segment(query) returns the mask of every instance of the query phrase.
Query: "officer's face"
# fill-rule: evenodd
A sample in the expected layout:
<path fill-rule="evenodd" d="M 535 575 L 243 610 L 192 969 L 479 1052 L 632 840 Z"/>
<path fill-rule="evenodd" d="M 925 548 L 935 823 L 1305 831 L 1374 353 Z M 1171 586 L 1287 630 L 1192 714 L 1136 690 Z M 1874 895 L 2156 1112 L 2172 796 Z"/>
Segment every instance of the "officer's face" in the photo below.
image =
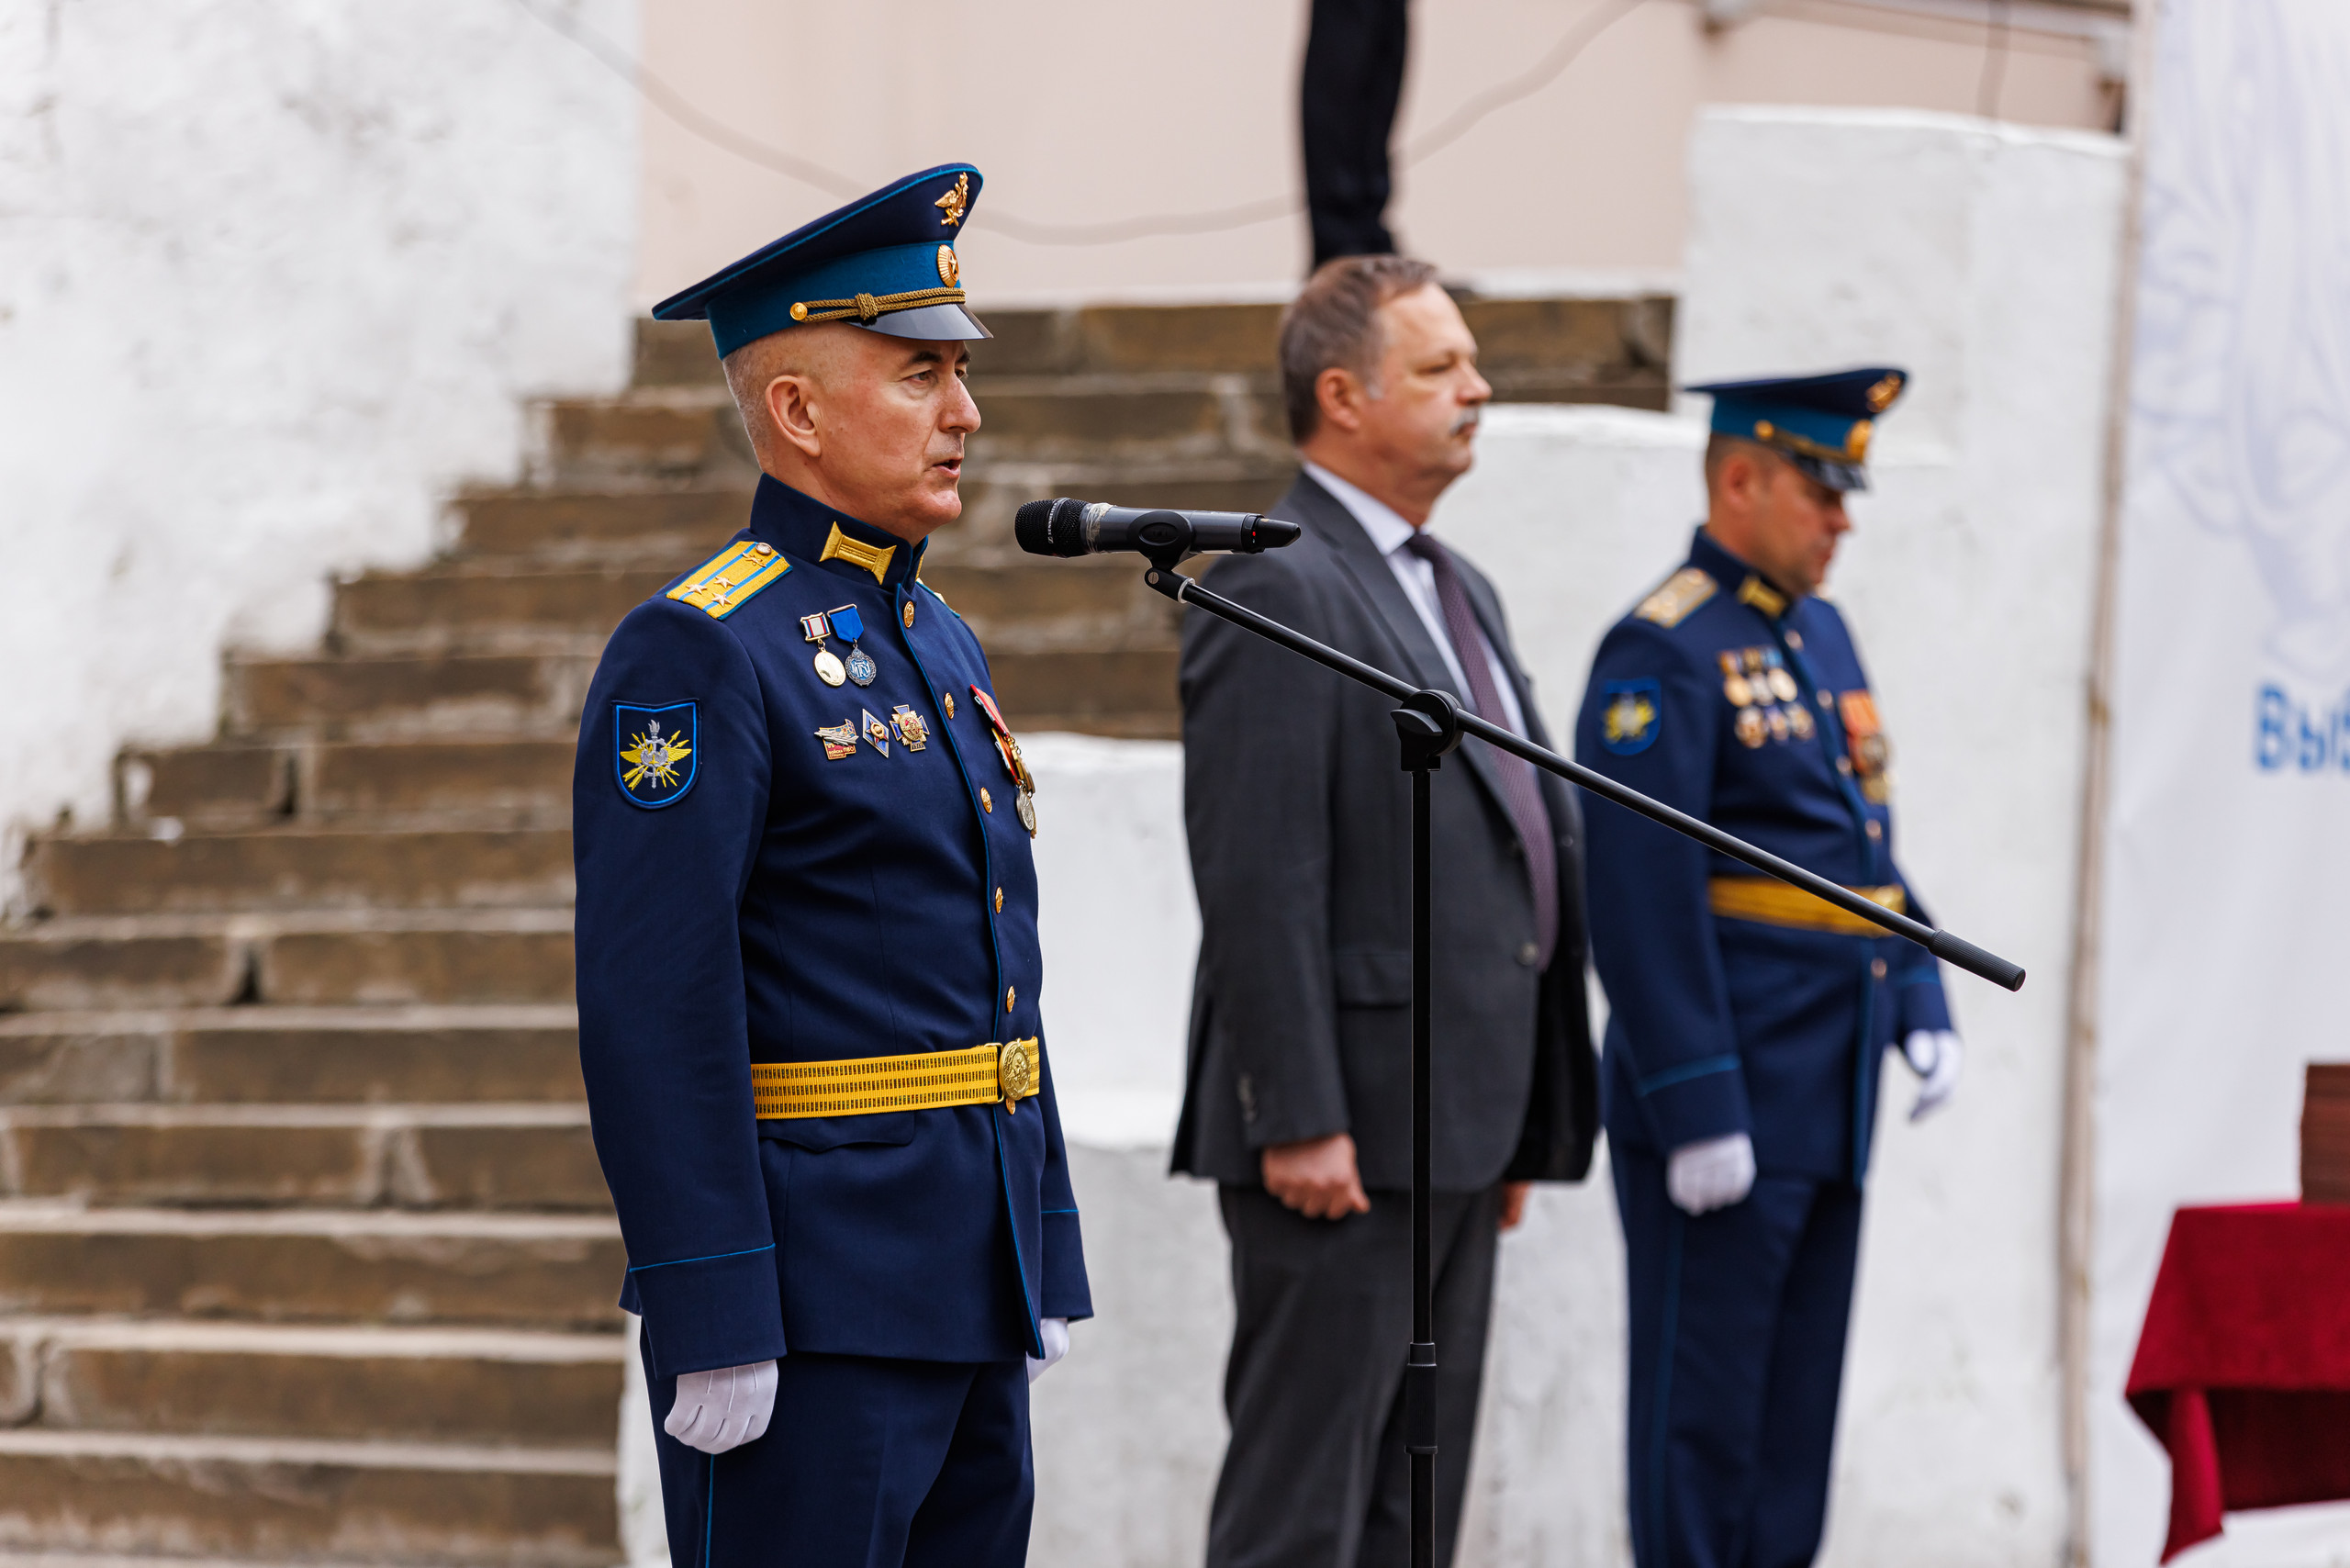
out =
<path fill-rule="evenodd" d="M 900 339 L 844 324 L 828 324 L 804 375 L 781 376 L 768 390 L 771 405 L 787 381 L 797 388 L 773 409 L 779 428 L 816 471 L 801 487 L 863 521 L 916 542 L 960 515 L 959 480 L 967 437 L 982 422 L 965 381 L 969 356 L 966 343 Z"/>
<path fill-rule="evenodd" d="M 1840 541 L 1851 527 L 1841 494 L 1774 456 L 1756 453 L 1751 491 L 1751 543 L 1747 553 L 1751 563 L 1780 587 L 1806 595 L 1817 592 L 1824 584 Z"/>

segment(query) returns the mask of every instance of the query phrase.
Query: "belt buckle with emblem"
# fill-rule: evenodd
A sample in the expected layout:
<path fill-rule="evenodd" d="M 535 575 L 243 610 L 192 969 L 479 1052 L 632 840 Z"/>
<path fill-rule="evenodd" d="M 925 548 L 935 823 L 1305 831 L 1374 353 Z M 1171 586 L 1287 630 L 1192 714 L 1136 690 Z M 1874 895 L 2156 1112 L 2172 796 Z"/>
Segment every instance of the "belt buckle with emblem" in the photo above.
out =
<path fill-rule="evenodd" d="M 1003 1092 L 1003 1102 L 1008 1114 L 1016 1114 L 1018 1100 L 1029 1093 L 1031 1087 L 1031 1068 L 1021 1040 L 1002 1042 L 999 1056 L 999 1081 Z"/>

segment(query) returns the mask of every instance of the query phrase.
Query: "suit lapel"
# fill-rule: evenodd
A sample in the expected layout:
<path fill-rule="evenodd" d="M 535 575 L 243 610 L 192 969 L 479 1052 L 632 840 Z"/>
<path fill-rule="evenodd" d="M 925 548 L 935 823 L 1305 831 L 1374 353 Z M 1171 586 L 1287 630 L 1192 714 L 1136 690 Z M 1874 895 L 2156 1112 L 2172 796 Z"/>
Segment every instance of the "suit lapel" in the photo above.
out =
<path fill-rule="evenodd" d="M 1342 503 L 1306 475 L 1301 474 L 1284 501 L 1330 547 L 1345 576 L 1368 602 L 1404 661 L 1394 672 L 1430 689 L 1451 690 L 1455 682 L 1419 613 L 1362 525 Z M 1472 740 L 1457 749 L 1498 808 L 1506 812 L 1492 752 L 1485 743 Z M 1485 633 L 1498 650 L 1502 645 L 1489 624 Z M 1465 710 L 1471 705 L 1466 692 L 1454 692 Z M 1519 679 L 1513 665 L 1509 672 L 1514 682 Z M 1520 701 L 1524 708 L 1523 685 L 1519 681 Z"/>
<path fill-rule="evenodd" d="M 1338 562 L 1342 576 L 1370 607 L 1373 619 L 1385 633 L 1392 648 L 1392 672 L 1427 687 L 1449 689 L 1452 681 L 1427 628 L 1363 527 L 1347 508 L 1309 476 L 1302 474 L 1283 500 L 1281 510 L 1310 528 Z"/>

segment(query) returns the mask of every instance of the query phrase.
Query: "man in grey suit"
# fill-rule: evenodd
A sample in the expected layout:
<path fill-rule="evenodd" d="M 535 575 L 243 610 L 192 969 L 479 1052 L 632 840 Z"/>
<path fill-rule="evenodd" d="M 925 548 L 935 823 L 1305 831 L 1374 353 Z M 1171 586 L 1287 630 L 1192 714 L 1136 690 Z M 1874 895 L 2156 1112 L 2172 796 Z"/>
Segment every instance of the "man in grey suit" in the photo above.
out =
<path fill-rule="evenodd" d="M 1225 1392 L 1232 1435 L 1212 1507 L 1210 1568 L 1344 1568 L 1405 1562 L 1408 1502 L 1401 1387 L 1409 1326 L 1410 796 L 1385 699 L 1212 617 L 1187 617 L 1182 650 L 1187 829 L 1203 927 L 1174 1170 L 1215 1180 L 1230 1245 L 1237 1321 Z M 1460 1515 L 1483 1368 L 1498 1231 L 1516 1223 L 1530 1180 L 1579 1180 L 1589 1166 L 1597 1114 L 1586 1002 L 1579 816 L 1572 793 L 1549 776 L 1472 739 L 1433 777 L 1433 1236 L 1439 1378 L 1436 1527 L 1439 1562 L 1449 1562 Z M 1281 358 L 1289 422 L 1305 469 L 1276 511 L 1305 531 L 1287 550 L 1224 559 L 1205 577 L 1218 591 L 1368 662 L 1452 694 L 1484 717 L 1549 745 L 1491 585 L 1423 530 L 1436 498 L 1467 468 L 1488 386 L 1476 372 L 1474 338 L 1427 263 L 1382 256 L 1341 258 L 1318 269 L 1281 320 Z"/>

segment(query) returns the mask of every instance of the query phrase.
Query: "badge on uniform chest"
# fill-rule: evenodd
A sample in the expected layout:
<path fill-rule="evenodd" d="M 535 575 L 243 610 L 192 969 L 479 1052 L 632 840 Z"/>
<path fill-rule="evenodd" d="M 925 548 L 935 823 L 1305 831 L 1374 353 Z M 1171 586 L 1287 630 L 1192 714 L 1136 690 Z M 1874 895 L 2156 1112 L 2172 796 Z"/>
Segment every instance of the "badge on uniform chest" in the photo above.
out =
<path fill-rule="evenodd" d="M 800 617 L 804 640 L 818 645 L 812 663 L 816 674 L 827 686 L 839 687 L 846 679 L 863 687 L 870 686 L 878 673 L 873 658 L 863 653 L 859 644 L 863 629 L 860 610 L 851 605 Z M 838 637 L 851 645 L 845 660 L 825 645 L 827 637 Z"/>
<path fill-rule="evenodd" d="M 987 720 L 999 754 L 1016 788 L 1015 810 L 1024 828 L 1035 838 L 1037 831 L 1037 817 L 1034 801 L 1035 787 L 1018 744 L 990 695 L 973 683 L 968 689 Z M 983 805 L 988 803 L 983 790 Z"/>
<path fill-rule="evenodd" d="M 1776 646 L 1722 650 L 1716 657 L 1723 675 L 1723 695 L 1735 710 L 1732 731 L 1740 744 L 1752 750 L 1769 742 L 1779 744 L 1810 739 L 1815 732 L 1815 722 L 1800 701 L 1800 688 Z"/>

